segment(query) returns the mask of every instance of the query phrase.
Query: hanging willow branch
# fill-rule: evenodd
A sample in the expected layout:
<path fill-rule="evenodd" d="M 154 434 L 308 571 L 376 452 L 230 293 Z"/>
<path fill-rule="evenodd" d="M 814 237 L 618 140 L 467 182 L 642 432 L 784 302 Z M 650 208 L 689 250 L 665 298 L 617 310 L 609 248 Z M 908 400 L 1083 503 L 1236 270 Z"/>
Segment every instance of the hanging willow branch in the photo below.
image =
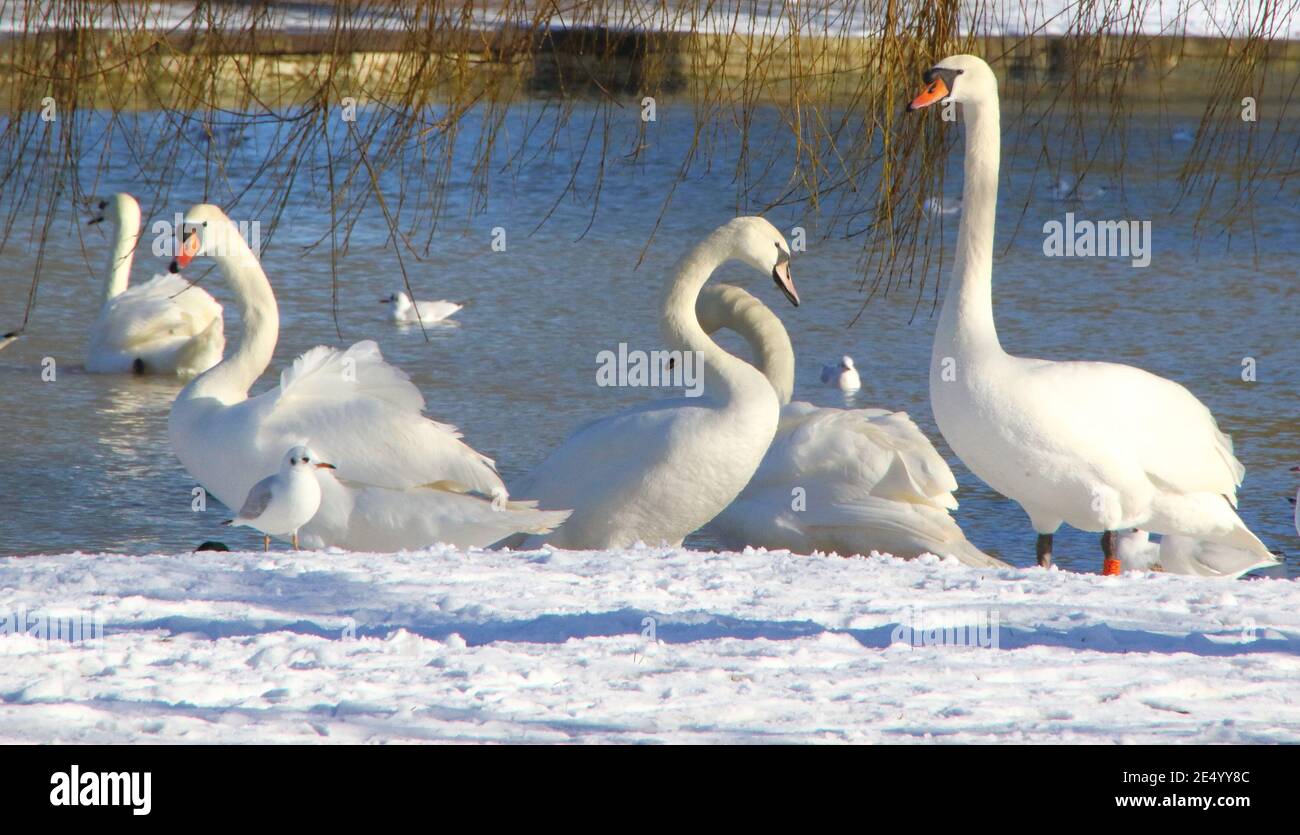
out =
<path fill-rule="evenodd" d="M 1086 180 L 1103 153 L 1123 154 L 1137 105 L 1199 113 L 1192 149 L 1174 176 L 1205 228 L 1252 229 L 1251 209 L 1262 189 L 1285 188 L 1297 172 L 1293 98 L 1300 79 L 1300 47 L 1291 40 L 1300 0 L 1184 0 L 1176 9 L 1147 0 L 646 0 L 542 2 L 535 0 L 354 0 L 282 7 L 261 2 L 0 2 L 0 249 L 25 222 L 24 236 L 40 243 L 22 325 L 36 299 L 45 240 L 56 217 L 93 200 L 107 171 L 128 171 L 150 207 L 203 198 L 259 219 L 269 244 L 295 185 L 323 195 L 330 228 L 314 245 L 329 247 L 332 265 L 346 252 L 360 220 L 378 218 L 388 227 L 388 246 L 418 258 L 428 253 L 452 189 L 466 190 L 470 213 L 483 210 L 487 196 L 539 160 L 568 159 L 573 173 L 550 200 L 579 199 L 596 214 L 609 161 L 637 162 L 654 138 L 639 123 L 630 146 L 624 129 L 645 97 L 688 104 L 695 116 L 693 138 L 656 200 L 660 216 L 672 210 L 676 183 L 710 168 L 720 136 L 742 149 L 732 175 L 738 212 L 798 204 L 830 229 L 862 237 L 864 301 L 901 285 L 917 287 L 917 303 L 935 298 L 941 225 L 925 222 L 924 200 L 941 192 L 952 133 L 934 119 L 908 119 L 901 113 L 923 70 L 944 55 L 965 50 L 988 57 L 1002 78 L 1011 156 L 1034 160 L 1045 176 Z M 1186 37 L 1187 16 L 1208 10 L 1227 28 L 1218 39 Z M 1236 115 L 1248 95 L 1270 114 L 1244 131 Z M 349 106 L 369 117 L 344 121 Z"/>

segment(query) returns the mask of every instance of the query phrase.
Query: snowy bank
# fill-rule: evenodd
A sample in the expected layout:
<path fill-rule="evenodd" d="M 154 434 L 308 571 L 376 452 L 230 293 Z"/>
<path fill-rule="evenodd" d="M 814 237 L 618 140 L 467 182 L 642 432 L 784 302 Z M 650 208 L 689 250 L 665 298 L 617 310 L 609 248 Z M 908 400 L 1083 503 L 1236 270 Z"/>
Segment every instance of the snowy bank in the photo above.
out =
<path fill-rule="evenodd" d="M 0 742 L 763 741 L 1300 741 L 1300 583 L 1286 579 L 1227 582 L 1138 573 L 1114 578 L 1032 569 L 977 570 L 935 560 L 850 559 L 757 552 L 715 554 L 649 547 L 625 552 L 461 552 L 451 549 L 393 555 L 329 553 L 199 554 L 139 557 L 82 554 L 0 559 Z M 79 642 L 46 637 L 51 621 L 73 618 L 90 625 Z M 979 628 L 934 630 L 955 623 Z"/>

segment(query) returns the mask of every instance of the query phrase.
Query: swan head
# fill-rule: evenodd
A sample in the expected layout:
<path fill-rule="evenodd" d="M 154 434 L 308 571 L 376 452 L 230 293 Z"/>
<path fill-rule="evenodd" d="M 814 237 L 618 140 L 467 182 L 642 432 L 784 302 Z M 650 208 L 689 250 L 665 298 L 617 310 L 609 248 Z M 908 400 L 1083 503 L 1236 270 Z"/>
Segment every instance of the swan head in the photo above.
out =
<path fill-rule="evenodd" d="M 852 357 L 847 355 L 841 357 L 840 367 L 844 370 L 853 370 L 855 367 L 854 361 Z"/>
<path fill-rule="evenodd" d="M 941 60 L 923 74 L 923 80 L 926 86 L 908 105 L 907 112 L 922 109 L 936 103 L 952 101 L 964 104 L 977 104 L 997 99 L 997 80 L 992 70 L 985 61 L 974 55 L 962 54 L 948 57 Z"/>
<path fill-rule="evenodd" d="M 238 228 L 219 207 L 209 204 L 198 204 L 186 212 L 179 235 L 179 241 L 175 257 L 168 268 L 174 273 L 186 268 L 195 257 L 202 255 L 216 257 L 237 255 L 242 252 L 251 253 Z"/>
<path fill-rule="evenodd" d="M 138 203 L 129 193 L 121 192 L 99 201 L 95 205 L 96 215 L 88 221 L 88 224 L 96 224 L 106 221 L 119 228 L 138 229 L 141 221 L 141 211 Z"/>
<path fill-rule="evenodd" d="M 337 469 L 334 465 L 322 461 L 316 452 L 306 445 L 297 445 L 287 452 L 282 463 L 282 469 L 286 471 L 296 468 L 313 469 Z"/>
<path fill-rule="evenodd" d="M 801 303 L 790 272 L 790 248 L 781 232 L 766 219 L 754 216 L 736 218 L 722 228 L 731 233 L 734 257 L 765 274 L 770 274 L 775 284 L 792 304 L 796 307 Z"/>

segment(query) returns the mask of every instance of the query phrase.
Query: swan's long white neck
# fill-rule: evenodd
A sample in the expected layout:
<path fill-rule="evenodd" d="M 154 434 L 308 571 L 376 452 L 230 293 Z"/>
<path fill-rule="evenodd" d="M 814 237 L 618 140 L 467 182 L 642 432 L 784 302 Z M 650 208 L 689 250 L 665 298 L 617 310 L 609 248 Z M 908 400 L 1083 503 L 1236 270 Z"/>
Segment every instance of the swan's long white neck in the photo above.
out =
<path fill-rule="evenodd" d="M 661 332 L 668 349 L 698 352 L 704 358 L 705 374 L 705 389 L 709 397 L 725 404 L 750 391 L 755 380 L 762 378 L 751 365 L 721 349 L 703 330 L 697 317 L 696 305 L 701 289 L 715 270 L 734 256 L 732 233 L 725 227 L 709 236 L 681 259 L 672 278 L 667 282 L 662 307 Z"/>
<path fill-rule="evenodd" d="M 962 211 L 953 280 L 947 291 L 934 343 L 935 356 L 951 356 L 1002 352 L 993 317 L 992 296 L 992 262 L 1000 157 L 1000 118 L 998 97 L 995 91 L 981 102 L 963 104 L 963 116 L 966 126 Z"/>
<path fill-rule="evenodd" d="M 178 399 L 214 398 L 227 406 L 247 399 L 248 391 L 270 364 L 278 339 L 279 318 L 276 300 L 268 280 L 256 257 L 232 225 L 225 248 L 227 254 L 214 256 L 216 263 L 234 292 L 243 324 L 243 330 L 238 348 L 221 362 L 194 380 L 183 390 Z"/>
<path fill-rule="evenodd" d="M 140 218 L 137 214 L 119 219 L 114 225 L 114 235 L 102 287 L 102 302 L 106 302 L 125 292 L 128 287 L 134 252 L 140 236 Z"/>
<path fill-rule="evenodd" d="M 764 304 L 742 288 L 723 284 L 704 288 L 696 305 L 701 328 L 710 334 L 721 328 L 729 328 L 745 340 L 753 353 L 755 367 L 765 375 L 777 394 L 782 405 L 789 403 L 792 397 L 795 371 L 795 361 L 792 343 L 780 319 Z"/>

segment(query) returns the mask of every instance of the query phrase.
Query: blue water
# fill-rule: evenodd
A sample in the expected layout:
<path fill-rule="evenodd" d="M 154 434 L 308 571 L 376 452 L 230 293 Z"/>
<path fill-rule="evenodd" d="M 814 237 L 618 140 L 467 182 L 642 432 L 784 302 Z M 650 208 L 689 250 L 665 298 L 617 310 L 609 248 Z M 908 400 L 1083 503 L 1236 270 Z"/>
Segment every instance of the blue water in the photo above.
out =
<path fill-rule="evenodd" d="M 728 130 L 706 133 L 700 154 L 664 207 L 693 136 L 693 109 L 663 104 L 642 136 L 635 105 L 604 111 L 580 102 L 556 142 L 544 144 L 554 112 L 536 104 L 505 119 L 493 165 L 471 168 L 486 114 L 472 111 L 455 141 L 447 189 L 438 194 L 429 179 L 444 150 L 409 141 L 403 163 L 377 173 L 391 209 L 399 210 L 409 245 L 401 255 L 416 296 L 469 302 L 451 326 L 397 329 L 377 302 L 401 280 L 397 254 L 373 200 L 362 209 L 338 263 L 337 311 L 333 301 L 324 146 L 311 150 L 262 257 L 280 302 L 282 328 L 273 373 L 311 346 L 374 339 L 426 394 L 429 414 L 460 426 L 471 445 L 496 458 L 507 483 L 533 466 L 577 424 L 660 394 L 595 385 L 596 355 L 619 345 L 656 348 L 659 285 L 678 255 L 713 227 L 782 194 L 791 174 L 794 148 L 774 110 L 757 112 L 750 144 L 774 164 L 738 168 L 739 140 Z M 1081 162 L 1059 149 L 1037 170 L 1036 132 L 1006 139 L 995 276 L 996 315 L 1004 346 L 1017 354 L 1130 362 L 1185 384 L 1210 407 L 1234 441 L 1248 474 L 1240 495 L 1242 516 L 1271 547 L 1300 555 L 1288 502 L 1300 478 L 1286 470 L 1300 462 L 1300 373 L 1295 355 L 1300 215 L 1297 187 L 1269 184 L 1254 197 L 1253 232 L 1192 235 L 1196 201 L 1181 201 L 1173 173 L 1191 145 L 1175 140 L 1176 121 L 1139 115 L 1129 133 L 1111 138 L 1085 182 L 1108 190 L 1082 205 L 1065 205 L 1046 186 Z M 103 550 L 133 553 L 181 551 L 213 537 L 246 549 L 261 543 L 255 532 L 220 527 L 229 514 L 213 499 L 205 513 L 191 511 L 192 480 L 170 452 L 165 423 L 175 381 L 84 374 L 81 368 L 86 330 L 94 314 L 106 239 L 81 208 L 64 199 L 47 236 L 38 294 L 25 337 L 0 353 L 0 552 L 13 554 Z M 962 466 L 936 431 L 926 398 L 936 270 L 922 288 L 897 270 L 895 288 L 862 304 L 863 229 L 872 216 L 831 211 L 866 208 L 876 185 L 866 181 L 861 195 L 827 203 L 821 215 L 799 202 L 767 213 L 781 229 L 806 228 L 808 251 L 796 254 L 792 269 L 805 305 L 793 310 L 769 282 L 736 265 L 716 277 L 747 286 L 783 317 L 799 357 L 796 397 L 824 405 L 885 407 L 909 412 L 945 454 L 960 482 L 958 521 L 975 544 L 1016 564 L 1032 563 L 1034 534 L 1019 506 L 995 494 Z M 85 193 L 134 192 L 150 216 L 167 217 L 202 199 L 221 203 L 236 220 L 269 219 L 276 173 L 258 167 L 290 134 L 270 127 L 220 132 L 212 148 L 197 139 L 173 157 L 158 138 L 159 113 L 126 118 L 108 138 L 90 143 L 80 172 Z M 1087 218 L 1152 221 L 1152 265 L 1133 270 L 1126 259 L 1048 259 L 1042 255 L 1042 223 L 1070 211 Z M 43 223 L 21 214 L 1 252 L 0 332 L 22 321 Z M 851 399 L 819 384 L 819 368 L 845 352 L 857 358 L 865 387 Z M 1096 571 L 1100 560 L 1096 536 L 1061 529 L 1056 560 L 1065 567 Z M 233 342 L 240 330 L 229 292 L 214 272 L 202 282 L 227 308 L 227 333 Z M 136 259 L 136 281 L 166 266 L 146 252 Z M 599 120 L 578 176 L 566 190 L 594 115 Z M 945 194 L 959 194 L 960 166 L 955 154 L 947 170 Z M 942 220 L 947 272 L 958 217 Z M 347 163 L 348 137 L 335 130 L 330 153 Z M 612 150 L 600 170 L 598 145 L 607 119 Z M 1295 146 L 1300 135 L 1293 124 L 1282 126 L 1279 141 Z M 1257 382 L 1240 378 L 1245 357 L 1255 358 Z M 40 379 L 45 357 L 57 363 L 54 382 Z M 712 545 L 707 527 L 688 541 L 701 549 Z M 497 227 L 506 230 L 505 252 L 490 247 Z M 346 205 L 362 197 L 363 168 Z M 381 111 L 362 111 L 359 125 L 385 117 Z M 13 193 L 0 206 L 14 212 Z"/>

